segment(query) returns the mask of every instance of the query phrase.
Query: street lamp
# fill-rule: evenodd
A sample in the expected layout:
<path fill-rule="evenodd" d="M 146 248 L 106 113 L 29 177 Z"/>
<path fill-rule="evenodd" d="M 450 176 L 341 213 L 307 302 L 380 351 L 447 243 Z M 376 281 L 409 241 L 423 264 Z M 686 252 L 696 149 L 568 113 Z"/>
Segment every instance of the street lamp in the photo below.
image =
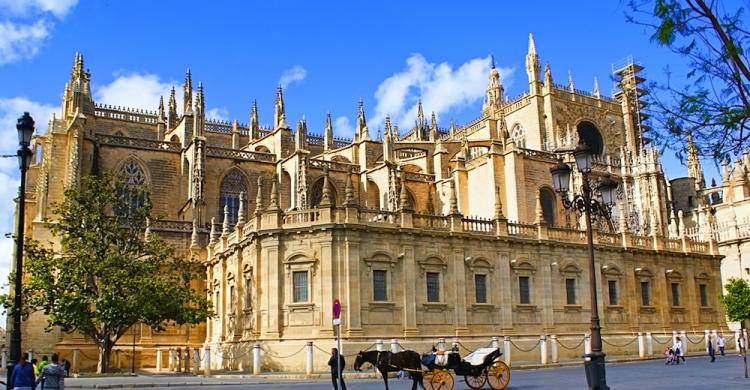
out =
<path fill-rule="evenodd" d="M 570 177 L 572 168 L 560 160 L 556 166 L 551 169 L 552 178 L 555 191 L 563 194 L 562 199 L 563 206 L 567 209 L 573 209 L 585 215 L 587 234 L 587 243 L 589 255 L 589 263 L 591 307 L 591 353 L 585 355 L 585 370 L 589 389 L 609 389 L 606 383 L 605 368 L 605 355 L 602 351 L 602 343 L 596 289 L 596 281 L 593 238 L 593 230 L 591 222 L 591 215 L 609 218 L 611 206 L 615 203 L 615 191 L 617 184 L 608 176 L 601 180 L 597 188 L 601 194 L 602 201 L 592 198 L 592 190 L 588 180 L 588 173 L 592 171 L 593 159 L 593 153 L 584 143 L 580 143 L 573 152 L 577 168 L 583 177 L 582 194 L 573 194 L 573 199 L 568 199 L 567 193 L 570 189 Z"/>
<path fill-rule="evenodd" d="M 18 119 L 16 127 L 18 132 L 19 144 L 18 157 L 20 172 L 21 171 L 17 213 L 15 275 L 13 287 L 14 291 L 14 298 L 12 318 L 12 328 L 10 342 L 10 356 L 7 367 L 7 388 L 12 390 L 13 386 L 11 382 L 13 368 L 20 359 L 21 355 L 21 329 L 22 288 L 23 260 L 24 228 L 25 206 L 25 196 L 26 174 L 31 160 L 30 157 L 32 153 L 29 147 L 32 136 L 34 132 L 34 121 L 27 111 Z"/>

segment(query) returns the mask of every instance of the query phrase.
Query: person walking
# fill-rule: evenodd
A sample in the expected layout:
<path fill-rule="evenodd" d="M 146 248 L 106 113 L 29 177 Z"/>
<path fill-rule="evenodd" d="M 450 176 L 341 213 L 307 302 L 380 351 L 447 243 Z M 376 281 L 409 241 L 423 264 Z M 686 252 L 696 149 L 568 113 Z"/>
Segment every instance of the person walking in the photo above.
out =
<path fill-rule="evenodd" d="M 32 390 L 35 386 L 34 366 L 28 362 L 29 354 L 25 352 L 21 355 L 21 360 L 15 365 L 10 379 L 11 385 L 14 390 Z"/>
<path fill-rule="evenodd" d="M 57 353 L 53 353 L 51 357 L 52 362 L 45 366 L 40 375 L 36 380 L 37 385 L 42 381 L 44 390 L 64 390 L 65 369 L 59 363 L 59 356 Z"/>
<path fill-rule="evenodd" d="M 720 355 L 722 356 L 725 356 L 725 344 L 726 342 L 724 337 L 723 334 L 720 334 L 718 338 L 717 345 L 720 351 Z"/>
<path fill-rule="evenodd" d="M 682 360 L 684 364 L 685 363 L 686 363 L 684 356 L 684 352 L 682 342 L 680 338 L 676 336 L 674 339 L 674 341 L 672 349 L 674 353 L 675 357 L 676 364 L 680 365 L 680 360 Z"/>
<path fill-rule="evenodd" d="M 341 386 L 341 390 L 346 390 L 346 386 L 343 377 L 343 369 L 346 364 L 343 356 L 339 354 L 338 348 L 332 348 L 331 353 L 331 357 L 328 362 L 328 364 L 331 368 L 331 374 L 333 386 L 333 390 L 339 390 L 338 385 L 338 380 L 340 376 L 341 378 L 340 382 Z"/>
<path fill-rule="evenodd" d="M 714 340 L 713 340 L 711 335 L 707 335 L 707 350 L 708 354 L 711 358 L 710 362 L 712 363 L 715 361 L 715 357 Z"/>

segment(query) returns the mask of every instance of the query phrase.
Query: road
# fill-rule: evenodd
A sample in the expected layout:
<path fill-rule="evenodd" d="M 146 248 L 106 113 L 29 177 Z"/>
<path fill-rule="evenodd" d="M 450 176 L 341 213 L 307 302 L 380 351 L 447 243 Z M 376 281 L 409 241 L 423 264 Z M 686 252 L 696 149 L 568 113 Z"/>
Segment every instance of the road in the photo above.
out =
<path fill-rule="evenodd" d="M 686 364 L 675 366 L 665 366 L 662 361 L 651 361 L 631 363 L 611 364 L 607 365 L 607 380 L 611 389 L 636 389 L 641 390 L 675 388 L 683 390 L 715 388 L 716 389 L 750 389 L 750 379 L 742 378 L 742 360 L 735 354 L 723 358 L 719 357 L 715 363 L 709 363 L 708 358 L 698 357 L 689 358 Z M 558 368 L 530 370 L 516 370 L 512 372 L 509 389 L 585 389 L 586 385 L 583 368 L 579 366 Z M 185 390 L 215 388 L 220 390 L 291 389 L 303 388 L 313 390 L 332 389 L 330 380 L 315 380 L 267 381 L 259 383 L 256 379 L 226 380 L 233 383 L 248 382 L 241 385 L 222 385 L 220 380 L 210 383 L 182 386 L 177 386 L 171 382 L 168 387 L 151 387 L 155 389 L 172 390 Z M 115 378 L 101 379 L 74 379 L 67 381 L 71 388 L 94 389 L 96 385 L 110 384 L 116 386 Z M 378 390 L 384 388 L 382 380 L 370 380 L 358 379 L 347 381 L 347 389 L 352 390 Z M 390 379 L 389 383 L 392 390 L 405 390 L 411 388 L 411 380 Z M 468 389 L 461 378 L 456 378 L 456 390 Z M 137 383 L 144 383 L 144 377 L 139 377 Z"/>

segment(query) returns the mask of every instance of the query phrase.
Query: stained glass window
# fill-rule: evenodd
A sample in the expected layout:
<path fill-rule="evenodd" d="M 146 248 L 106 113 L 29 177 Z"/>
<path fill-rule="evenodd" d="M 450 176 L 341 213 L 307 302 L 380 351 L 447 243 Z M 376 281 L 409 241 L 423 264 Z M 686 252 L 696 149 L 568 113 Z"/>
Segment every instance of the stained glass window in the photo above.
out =
<path fill-rule="evenodd" d="M 240 199 L 241 195 L 246 201 L 247 197 L 247 187 L 244 177 L 237 169 L 233 169 L 222 180 L 220 188 L 220 201 L 218 213 L 219 213 L 218 221 L 223 221 L 224 215 L 224 207 L 228 205 L 229 217 L 229 221 L 230 225 L 235 225 L 237 221 L 239 212 Z"/>

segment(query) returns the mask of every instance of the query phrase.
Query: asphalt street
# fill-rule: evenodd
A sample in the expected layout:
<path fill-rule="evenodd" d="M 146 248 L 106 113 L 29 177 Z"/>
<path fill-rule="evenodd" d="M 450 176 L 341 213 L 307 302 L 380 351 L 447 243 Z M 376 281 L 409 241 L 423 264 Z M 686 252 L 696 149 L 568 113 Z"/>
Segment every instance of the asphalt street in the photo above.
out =
<path fill-rule="evenodd" d="M 735 354 L 724 357 L 718 357 L 715 363 L 709 363 L 708 357 L 696 357 L 688 358 L 687 364 L 667 366 L 661 361 L 650 361 L 633 363 L 611 364 L 607 365 L 607 380 L 611 389 L 665 389 L 669 388 L 682 390 L 697 389 L 750 389 L 750 379 L 743 379 L 742 360 Z M 559 368 L 512 371 L 510 389 L 586 389 L 586 384 L 583 367 L 578 366 Z M 315 390 L 332 389 L 331 380 L 301 380 L 279 381 L 275 380 L 262 382 L 252 379 L 234 379 L 232 383 L 248 383 L 239 385 L 227 385 L 218 380 L 214 383 L 207 383 L 175 387 L 175 383 L 170 383 L 168 387 L 151 387 L 156 389 L 173 390 L 206 389 L 213 388 L 223 390 L 260 389 L 293 389 L 301 388 Z M 88 389 L 116 386 L 114 378 L 102 379 L 79 379 L 67 381 L 74 388 Z M 385 389 L 382 380 L 353 379 L 346 382 L 349 390 L 368 390 Z M 411 388 L 411 381 L 403 379 L 389 379 L 390 390 L 405 390 Z M 455 389 L 468 389 L 460 376 L 455 382 Z M 143 378 L 139 378 L 141 382 L 145 383 Z"/>

